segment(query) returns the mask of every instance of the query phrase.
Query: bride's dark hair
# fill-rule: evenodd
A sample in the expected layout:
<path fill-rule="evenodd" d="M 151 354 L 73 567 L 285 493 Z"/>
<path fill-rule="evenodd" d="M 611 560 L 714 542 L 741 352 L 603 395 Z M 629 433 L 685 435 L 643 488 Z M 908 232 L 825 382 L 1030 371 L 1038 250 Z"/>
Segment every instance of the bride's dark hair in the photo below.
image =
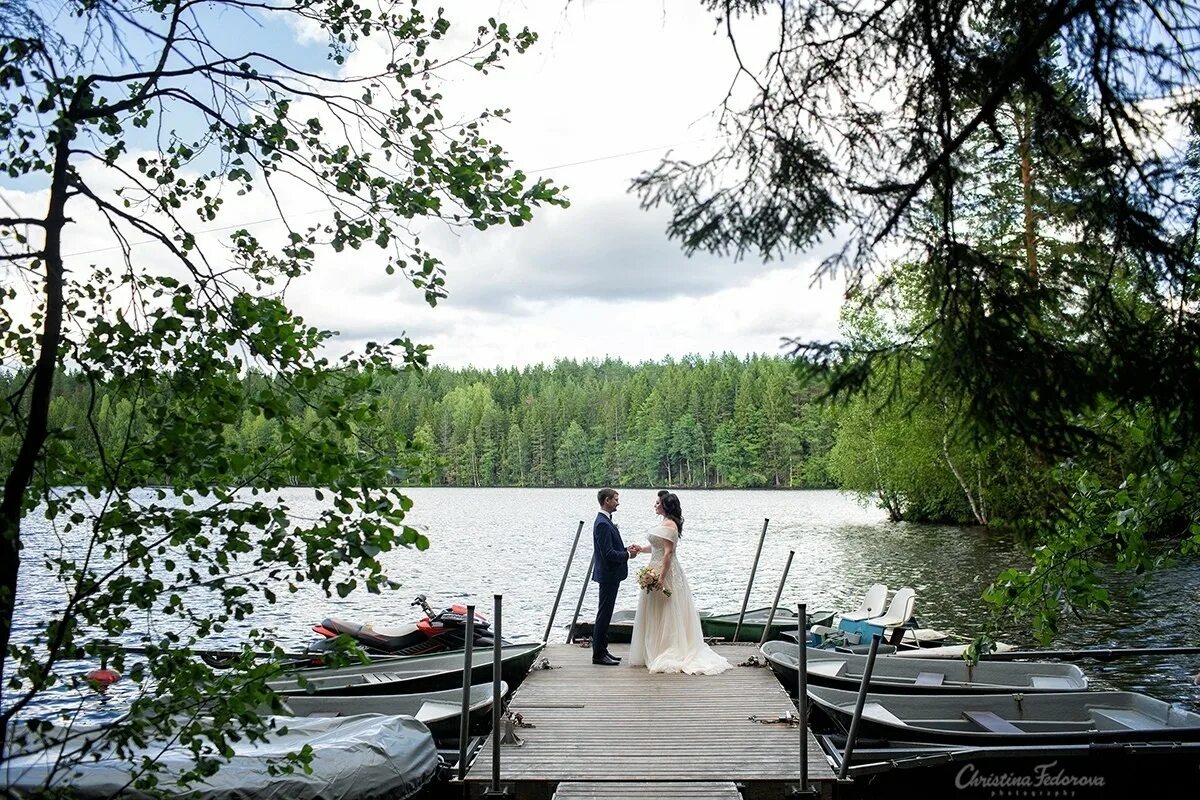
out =
<path fill-rule="evenodd" d="M 678 497 L 673 493 L 667 492 L 661 496 L 661 503 L 664 515 L 667 519 L 671 519 L 676 525 L 678 531 L 682 536 L 683 522 L 683 518 L 681 510 L 681 504 Z"/>

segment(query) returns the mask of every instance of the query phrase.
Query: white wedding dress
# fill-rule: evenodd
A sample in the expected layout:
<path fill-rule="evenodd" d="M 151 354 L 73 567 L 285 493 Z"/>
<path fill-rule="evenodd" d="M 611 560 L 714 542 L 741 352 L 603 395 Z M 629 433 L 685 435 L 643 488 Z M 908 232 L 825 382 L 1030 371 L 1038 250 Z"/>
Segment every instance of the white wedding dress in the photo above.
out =
<path fill-rule="evenodd" d="M 634 667 L 645 666 L 652 673 L 718 674 L 733 666 L 704 642 L 700 621 L 679 555 L 678 534 L 673 528 L 660 525 L 648 532 L 652 556 L 649 565 L 661 573 L 665 541 L 676 542 L 676 547 L 666 575 L 665 585 L 672 592 L 669 597 L 659 590 L 648 592 L 639 586 L 639 601 L 634 622 L 627 664 Z"/>

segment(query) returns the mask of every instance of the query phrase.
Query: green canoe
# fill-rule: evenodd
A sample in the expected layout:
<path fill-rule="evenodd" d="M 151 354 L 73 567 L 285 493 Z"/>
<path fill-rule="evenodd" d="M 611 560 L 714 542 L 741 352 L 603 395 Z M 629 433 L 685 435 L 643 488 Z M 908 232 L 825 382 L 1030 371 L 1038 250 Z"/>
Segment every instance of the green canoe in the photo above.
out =
<path fill-rule="evenodd" d="M 732 641 L 736 630 L 738 630 L 738 641 L 749 642 L 757 642 L 761 640 L 768 619 L 771 615 L 771 607 L 765 607 L 746 611 L 739 631 L 738 629 L 739 611 L 730 614 L 712 615 L 701 614 L 701 624 L 703 632 L 706 637 L 720 638 Z M 784 631 L 795 631 L 797 626 L 797 613 L 793 609 L 781 607 L 776 609 L 771 624 L 771 630 L 766 640 L 780 639 Z M 831 611 L 815 611 L 807 614 L 806 628 L 815 624 L 830 625 L 836 612 Z"/>

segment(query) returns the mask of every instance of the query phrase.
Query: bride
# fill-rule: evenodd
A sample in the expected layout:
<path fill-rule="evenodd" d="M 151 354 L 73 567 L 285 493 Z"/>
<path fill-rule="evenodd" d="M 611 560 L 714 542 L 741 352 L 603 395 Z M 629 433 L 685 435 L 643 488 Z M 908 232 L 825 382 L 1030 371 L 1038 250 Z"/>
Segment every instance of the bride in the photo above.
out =
<path fill-rule="evenodd" d="M 661 578 L 649 591 L 642 589 L 634 622 L 628 661 L 630 666 L 646 666 L 650 672 L 701 674 L 717 674 L 731 667 L 730 663 L 704 643 L 700 621 L 685 574 L 677 553 L 683 525 L 680 501 L 674 493 L 661 492 L 655 504 L 655 513 L 663 518 L 660 525 L 649 531 L 649 544 L 641 549 L 652 549 L 650 566 Z"/>

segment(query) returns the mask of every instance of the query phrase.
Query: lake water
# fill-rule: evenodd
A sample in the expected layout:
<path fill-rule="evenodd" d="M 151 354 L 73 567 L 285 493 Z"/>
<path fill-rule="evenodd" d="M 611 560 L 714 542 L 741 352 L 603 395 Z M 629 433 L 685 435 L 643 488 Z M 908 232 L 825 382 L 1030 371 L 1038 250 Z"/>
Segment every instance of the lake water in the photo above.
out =
<path fill-rule="evenodd" d="M 831 491 L 681 491 L 686 523 L 679 551 L 699 606 L 723 614 L 740 609 L 765 518 L 769 525 L 749 603 L 750 608 L 771 605 L 790 550 L 795 554 L 780 603 L 807 603 L 810 609 L 848 610 L 856 608 L 871 582 L 916 589 L 916 613 L 928 627 L 972 635 L 986 610 L 979 595 L 1001 568 L 1029 565 L 1028 557 L 1010 535 L 985 529 L 889 523 L 881 511 L 858 504 L 851 496 Z M 435 610 L 457 602 L 475 603 L 483 616 L 492 617 L 493 594 L 503 594 L 503 635 L 510 640 L 542 638 L 580 519 L 585 525 L 551 636 L 563 637 L 586 577 L 596 500 L 594 489 L 415 489 L 408 492 L 415 502 L 408 521 L 429 535 L 428 551 L 403 550 L 383 556 L 390 573 L 404 588 L 383 596 L 360 593 L 343 600 L 320 597 L 319 593 L 281 594 L 278 606 L 262 606 L 245 627 L 274 626 L 287 649 L 301 650 L 316 637 L 309 627 L 329 616 L 384 625 L 416 619 L 410 603 L 416 594 L 426 594 Z M 1200 562 L 1192 561 L 1156 573 L 1147 584 L 1117 597 L 1112 613 L 1064 620 L 1058 647 L 1190 646 L 1200 644 Z M 1200 690 L 1191 677 L 1200 671 L 1200 656 L 1079 662 L 1097 688 L 1131 689 L 1200 709 Z M 28 625 L 63 596 L 40 570 L 39 545 L 57 543 L 31 518 L 27 523 L 15 639 L 29 634 Z M 621 490 L 621 505 L 615 516 L 626 542 L 642 541 L 654 523 L 654 490 Z M 90 692 L 56 691 L 54 703 L 87 710 L 102 701 Z M 309 489 L 284 490 L 301 514 L 320 510 Z M 635 608 L 637 591 L 632 581 L 623 586 L 617 608 Z M 1001 638 L 1018 646 L 1035 646 L 1027 631 L 1007 630 Z M 595 585 L 588 586 L 580 618 L 592 617 L 596 600 Z M 119 682 L 105 701 L 111 709 L 132 687 Z M 97 665 L 78 664 L 80 672 Z"/>

